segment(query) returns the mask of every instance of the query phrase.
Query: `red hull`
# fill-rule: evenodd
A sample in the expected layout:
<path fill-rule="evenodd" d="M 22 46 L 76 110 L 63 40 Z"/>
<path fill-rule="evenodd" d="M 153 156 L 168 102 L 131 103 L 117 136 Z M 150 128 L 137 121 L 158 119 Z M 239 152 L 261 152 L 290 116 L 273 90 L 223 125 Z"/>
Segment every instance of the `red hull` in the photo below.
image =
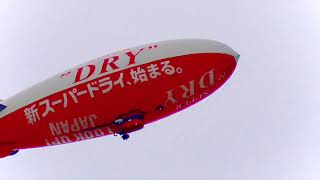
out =
<path fill-rule="evenodd" d="M 4 131 L 1 132 L 0 138 L 6 141 L 7 144 L 14 149 L 20 149 L 69 143 L 93 138 L 115 133 L 118 129 L 110 125 L 122 114 L 128 113 L 132 111 L 142 111 L 145 115 L 144 122 L 147 124 L 158 120 L 182 110 L 205 98 L 219 88 L 232 74 L 236 66 L 236 61 L 235 57 L 223 54 L 205 53 L 199 54 L 187 55 L 154 61 L 150 63 L 130 68 L 101 77 L 54 94 L 39 100 L 27 106 L 22 108 L 1 119 L 0 126 Z M 34 122 L 26 120 L 26 109 L 36 109 L 39 117 Z M 156 65 L 159 69 L 154 74 L 147 72 L 151 65 Z M 139 70 L 146 70 L 146 73 L 139 74 Z M 136 72 L 137 79 L 134 79 L 133 70 Z M 170 66 L 171 68 L 165 70 L 165 66 Z M 72 92 L 76 96 L 76 100 L 72 96 Z M 43 118 L 40 114 L 47 115 Z"/>

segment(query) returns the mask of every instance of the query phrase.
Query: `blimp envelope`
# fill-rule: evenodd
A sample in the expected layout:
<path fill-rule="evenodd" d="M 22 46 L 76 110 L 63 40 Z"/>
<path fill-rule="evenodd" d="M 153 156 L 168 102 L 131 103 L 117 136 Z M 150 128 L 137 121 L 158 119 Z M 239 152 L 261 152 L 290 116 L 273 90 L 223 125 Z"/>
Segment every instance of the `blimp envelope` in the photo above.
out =
<path fill-rule="evenodd" d="M 128 49 L 97 58 L 61 73 L 38 84 L 0 103 L 0 153 L 1 148 L 8 152 L 13 150 L 70 143 L 103 136 L 110 134 L 120 134 L 125 139 L 129 138 L 128 133 L 141 129 L 148 124 L 180 111 L 198 102 L 207 97 L 223 85 L 232 74 L 236 67 L 239 55 L 228 46 L 216 41 L 197 39 L 183 39 L 159 42 Z"/>

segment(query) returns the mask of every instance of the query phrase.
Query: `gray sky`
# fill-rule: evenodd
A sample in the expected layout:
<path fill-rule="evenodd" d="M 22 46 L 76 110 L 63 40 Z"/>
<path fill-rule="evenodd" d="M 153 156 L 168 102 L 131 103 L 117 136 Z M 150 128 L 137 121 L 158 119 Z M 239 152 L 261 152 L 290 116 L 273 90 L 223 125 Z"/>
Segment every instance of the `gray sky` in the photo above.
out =
<path fill-rule="evenodd" d="M 204 38 L 217 40 L 226 43 L 242 55 L 236 71 L 230 80 L 214 95 L 189 109 L 158 122 L 132 135 L 132 140 L 125 142 L 111 136 L 73 144 L 22 151 L 16 156 L 0 160 L 0 180 L 31 180 L 40 179 L 53 180 L 57 179 L 98 180 L 110 179 L 115 180 L 161 180 L 165 179 L 208 180 L 318 180 L 320 176 L 320 126 L 318 110 L 320 106 L 319 64 L 320 58 L 320 2 L 316 0 L 270 0 L 266 1 L 244 0 L 238 1 L 226 0 L 222 1 L 204 0 L 191 1 L 181 0 L 138 1 L 84 0 L 55 1 L 43 0 L 0 0 L 0 75 L 1 79 L 0 98 L 4 99 L 52 75 L 96 57 L 134 46 L 162 40 L 182 38 Z"/>

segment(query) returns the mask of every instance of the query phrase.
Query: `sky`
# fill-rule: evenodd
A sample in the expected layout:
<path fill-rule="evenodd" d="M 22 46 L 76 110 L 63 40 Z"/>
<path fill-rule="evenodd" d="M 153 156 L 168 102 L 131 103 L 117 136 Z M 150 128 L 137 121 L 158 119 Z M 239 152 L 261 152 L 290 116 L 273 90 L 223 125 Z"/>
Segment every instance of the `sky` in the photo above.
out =
<path fill-rule="evenodd" d="M 320 120 L 318 109 L 320 105 L 320 73 L 319 68 L 320 52 L 320 2 L 316 0 L 270 0 L 266 1 L 246 0 L 226 0 L 222 1 L 208 0 L 186 1 L 187 0 L 136 1 L 86 0 L 53 1 L 45 0 L 0 0 L 0 75 L 1 79 L 0 98 L 5 99 L 38 82 L 67 69 L 97 57 L 119 50 L 143 44 L 165 40 L 184 38 L 201 38 L 217 40 L 227 44 L 237 51 L 241 56 L 237 69 L 229 81 L 213 95 L 194 106 L 134 133 L 128 143 L 112 136 L 67 145 L 25 150 L 14 156 L 0 160 L 0 180 L 33 180 L 37 179 L 56 180 L 89 180 L 130 180 L 134 179 L 145 180 L 181 179 L 190 180 L 198 179 L 207 180 L 318 180 L 320 176 Z"/>

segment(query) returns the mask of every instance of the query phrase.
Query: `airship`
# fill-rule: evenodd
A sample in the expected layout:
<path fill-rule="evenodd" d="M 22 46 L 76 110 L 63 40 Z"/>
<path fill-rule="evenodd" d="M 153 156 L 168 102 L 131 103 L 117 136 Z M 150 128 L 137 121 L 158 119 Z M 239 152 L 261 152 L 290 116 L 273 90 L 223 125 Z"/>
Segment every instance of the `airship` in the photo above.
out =
<path fill-rule="evenodd" d="M 235 70 L 240 55 L 227 45 L 216 41 L 203 39 L 181 39 L 158 42 L 123 50 L 97 58 L 73 68 L 60 73 L 0 102 L 0 158 L 14 155 L 24 149 L 60 145 L 82 141 L 109 135 L 117 136 L 124 140 L 130 139 L 130 133 L 143 129 L 147 125 L 185 109 L 204 99 L 214 92 L 226 82 Z"/>

